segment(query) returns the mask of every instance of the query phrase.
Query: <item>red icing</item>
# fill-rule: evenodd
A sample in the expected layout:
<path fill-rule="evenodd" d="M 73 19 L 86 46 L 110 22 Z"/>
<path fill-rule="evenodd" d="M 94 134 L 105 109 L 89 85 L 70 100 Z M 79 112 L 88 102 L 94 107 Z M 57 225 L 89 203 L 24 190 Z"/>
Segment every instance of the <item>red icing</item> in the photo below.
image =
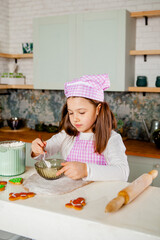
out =
<path fill-rule="evenodd" d="M 8 183 L 5 181 L 0 181 L 0 185 L 6 185 Z"/>
<path fill-rule="evenodd" d="M 35 193 L 31 192 L 22 192 L 20 193 L 10 193 L 9 196 L 9 200 L 14 201 L 15 200 L 22 199 L 26 199 L 32 197 L 36 196 L 35 195 Z"/>
<path fill-rule="evenodd" d="M 86 205 L 85 200 L 86 199 L 79 197 L 81 198 L 73 199 L 75 200 L 71 200 L 69 201 L 71 202 L 64 205 L 68 208 L 73 208 L 77 210 L 82 210 L 83 206 L 85 206 Z"/>

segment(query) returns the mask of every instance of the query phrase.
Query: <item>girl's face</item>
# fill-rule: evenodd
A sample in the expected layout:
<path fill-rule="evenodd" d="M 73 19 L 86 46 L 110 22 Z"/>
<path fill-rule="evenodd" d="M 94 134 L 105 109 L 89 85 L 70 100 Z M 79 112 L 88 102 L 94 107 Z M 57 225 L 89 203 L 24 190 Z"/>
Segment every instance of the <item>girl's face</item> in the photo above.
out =
<path fill-rule="evenodd" d="M 67 99 L 67 104 L 69 116 L 70 121 L 73 126 L 80 132 L 86 132 L 84 133 L 92 132 L 92 127 L 94 123 L 95 122 L 100 109 L 100 104 L 96 107 L 88 100 L 84 98 L 78 97 L 71 98 L 73 97 Z"/>

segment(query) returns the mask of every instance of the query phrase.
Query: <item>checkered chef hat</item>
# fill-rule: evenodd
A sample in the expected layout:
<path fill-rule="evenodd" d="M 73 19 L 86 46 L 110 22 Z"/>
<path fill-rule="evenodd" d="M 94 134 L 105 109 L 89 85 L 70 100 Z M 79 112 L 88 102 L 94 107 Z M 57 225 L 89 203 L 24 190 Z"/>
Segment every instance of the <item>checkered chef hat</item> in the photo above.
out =
<path fill-rule="evenodd" d="M 64 92 L 67 98 L 72 97 L 74 96 L 87 98 L 97 100 L 103 102 L 104 100 L 104 90 L 109 88 L 110 86 L 110 81 L 108 75 L 109 74 L 101 74 L 97 75 L 85 75 L 81 77 L 70 82 L 67 82 L 65 83 Z"/>

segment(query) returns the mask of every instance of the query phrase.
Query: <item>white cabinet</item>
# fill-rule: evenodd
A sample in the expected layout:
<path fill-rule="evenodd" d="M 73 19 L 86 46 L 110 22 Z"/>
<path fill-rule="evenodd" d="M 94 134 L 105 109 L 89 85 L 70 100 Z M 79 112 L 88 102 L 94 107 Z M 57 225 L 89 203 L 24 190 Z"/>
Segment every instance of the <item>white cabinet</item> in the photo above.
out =
<path fill-rule="evenodd" d="M 77 77 L 88 74 L 95 74 L 108 73 L 110 78 L 111 84 L 109 91 L 123 91 L 128 90 L 129 83 L 133 82 L 134 74 L 134 63 L 133 58 L 129 55 L 129 51 L 134 44 L 135 38 L 135 29 L 134 20 L 130 18 L 130 13 L 125 10 L 117 10 L 115 11 L 107 11 L 103 12 L 82 14 L 77 16 L 78 27 L 77 36 L 77 47 L 76 51 L 77 53 L 76 57 L 77 67 Z"/>
<path fill-rule="evenodd" d="M 158 177 L 154 180 L 153 181 L 152 185 L 158 187 L 160 187 L 160 159 L 143 157 L 135 156 L 128 155 L 128 160 L 130 169 L 130 173 L 128 181 L 131 182 L 133 181 L 141 175 L 145 173 L 147 173 L 153 169 L 155 169 L 159 171 L 159 173 Z"/>
<path fill-rule="evenodd" d="M 110 91 L 127 91 L 129 86 L 133 85 L 134 81 L 134 59 L 129 54 L 130 49 L 135 48 L 135 19 L 130 18 L 130 13 L 125 10 L 115 10 L 113 11 L 108 11 L 92 13 L 73 14 L 71 15 L 57 16 L 35 19 L 34 22 L 34 87 L 37 89 L 64 89 L 64 83 L 85 74 L 97 74 L 108 73 L 111 81 L 111 86 Z"/>
<path fill-rule="evenodd" d="M 34 20 L 34 89 L 64 89 L 64 82 L 69 80 L 74 75 L 75 65 L 74 52 L 75 54 L 75 16 L 69 15 L 59 16 L 40 18 Z"/>

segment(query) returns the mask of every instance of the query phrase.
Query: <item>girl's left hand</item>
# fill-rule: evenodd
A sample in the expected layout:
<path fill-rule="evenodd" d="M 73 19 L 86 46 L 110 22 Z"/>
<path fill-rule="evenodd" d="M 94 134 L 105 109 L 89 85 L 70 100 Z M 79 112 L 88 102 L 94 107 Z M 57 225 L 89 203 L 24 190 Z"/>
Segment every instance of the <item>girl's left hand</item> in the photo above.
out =
<path fill-rule="evenodd" d="M 75 180 L 80 179 L 86 177 L 87 177 L 87 167 L 86 163 L 76 162 L 64 162 L 66 163 L 62 163 L 60 164 L 64 167 L 55 174 L 58 176 L 63 173 L 64 173 L 64 175 L 70 178 Z"/>

